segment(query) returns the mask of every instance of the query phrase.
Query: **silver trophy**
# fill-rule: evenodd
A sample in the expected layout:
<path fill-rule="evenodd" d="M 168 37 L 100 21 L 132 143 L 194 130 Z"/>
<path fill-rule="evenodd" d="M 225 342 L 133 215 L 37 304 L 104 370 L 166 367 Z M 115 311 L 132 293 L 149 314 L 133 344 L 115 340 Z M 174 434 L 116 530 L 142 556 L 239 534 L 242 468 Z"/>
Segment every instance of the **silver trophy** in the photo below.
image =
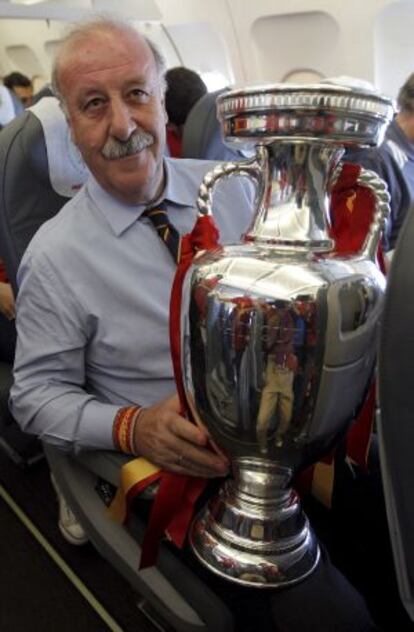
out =
<path fill-rule="evenodd" d="M 330 192 L 339 175 L 344 147 L 379 144 L 393 113 L 392 102 L 379 94 L 328 85 L 274 85 L 230 91 L 218 98 L 217 110 L 226 143 L 257 150 L 252 160 L 219 165 L 204 178 L 198 201 L 200 214 L 211 214 L 212 190 L 221 178 L 235 175 L 251 177 L 256 187 L 256 216 L 243 244 L 199 254 L 188 272 L 183 286 L 181 359 L 186 396 L 197 423 L 207 426 L 215 445 L 231 457 L 233 475 L 195 519 L 189 537 L 196 556 L 215 573 L 245 586 L 280 587 L 300 581 L 314 570 L 319 560 L 318 544 L 291 483 L 294 472 L 317 461 L 344 435 L 363 400 L 374 368 L 377 329 L 386 281 L 376 265 L 377 245 L 389 211 L 386 187 L 374 173 L 362 171 L 358 183 L 372 191 L 377 206 L 361 252 L 353 256 L 336 256 L 330 232 Z M 228 212 L 237 214 L 237 206 Z"/>

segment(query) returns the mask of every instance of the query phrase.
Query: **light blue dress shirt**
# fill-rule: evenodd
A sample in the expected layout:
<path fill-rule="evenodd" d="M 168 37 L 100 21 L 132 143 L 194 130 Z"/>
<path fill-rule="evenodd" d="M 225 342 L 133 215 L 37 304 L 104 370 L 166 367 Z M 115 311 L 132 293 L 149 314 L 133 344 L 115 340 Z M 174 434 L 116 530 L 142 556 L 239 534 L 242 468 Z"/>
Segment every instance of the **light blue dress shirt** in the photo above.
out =
<path fill-rule="evenodd" d="M 92 177 L 81 190 L 54 218 L 43 225 L 32 240 L 23 258 L 18 274 L 17 323 L 18 337 L 15 365 L 15 382 L 11 392 L 11 407 L 14 416 L 24 430 L 37 434 L 44 440 L 67 450 L 94 449 L 113 449 L 112 432 L 113 420 L 120 406 L 135 404 L 147 406 L 175 393 L 168 329 L 170 291 L 176 267 L 166 247 L 147 218 L 140 218 L 145 207 L 129 206 L 108 195 Z M 198 189 L 204 175 L 216 163 L 165 158 L 166 187 L 163 194 L 171 221 L 182 234 L 191 231 L 197 216 L 196 199 Z M 213 207 L 223 243 L 237 243 L 252 221 L 252 188 L 242 178 L 232 178 L 217 187 Z"/>

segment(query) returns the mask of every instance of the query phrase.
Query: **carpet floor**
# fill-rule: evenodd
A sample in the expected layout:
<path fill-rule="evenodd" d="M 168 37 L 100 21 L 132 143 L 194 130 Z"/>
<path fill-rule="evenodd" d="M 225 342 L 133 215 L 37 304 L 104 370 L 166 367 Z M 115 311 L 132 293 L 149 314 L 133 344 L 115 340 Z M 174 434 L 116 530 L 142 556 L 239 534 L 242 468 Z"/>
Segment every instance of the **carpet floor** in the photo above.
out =
<path fill-rule="evenodd" d="M 137 597 L 128 583 L 100 556 L 90 544 L 80 547 L 71 546 L 61 536 L 57 523 L 58 506 L 50 480 L 48 467 L 44 459 L 27 469 L 21 468 L 0 452 L 0 484 L 18 507 L 22 511 L 74 573 L 88 589 L 113 621 L 105 622 L 51 558 L 7 503 L 0 496 L 0 632 L 72 632 L 99 632 L 110 629 L 126 632 L 154 632 L 155 628 L 136 607 Z"/>

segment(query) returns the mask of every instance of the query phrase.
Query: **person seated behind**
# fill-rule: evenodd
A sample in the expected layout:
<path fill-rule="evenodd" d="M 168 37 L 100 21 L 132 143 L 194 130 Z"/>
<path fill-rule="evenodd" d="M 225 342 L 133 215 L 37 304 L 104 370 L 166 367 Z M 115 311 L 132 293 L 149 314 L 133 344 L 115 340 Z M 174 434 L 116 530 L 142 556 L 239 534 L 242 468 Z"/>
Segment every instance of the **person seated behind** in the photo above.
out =
<path fill-rule="evenodd" d="M 16 336 L 14 323 L 15 313 L 15 304 L 13 292 L 10 284 L 8 281 L 3 261 L 0 258 L 0 361 L 12 363 L 14 358 L 15 340 Z"/>
<path fill-rule="evenodd" d="M 165 105 L 168 117 L 167 130 L 167 144 L 171 157 L 182 157 L 182 137 L 184 125 L 188 115 L 194 105 L 203 95 L 207 93 L 207 88 L 200 76 L 193 70 L 183 67 L 174 67 L 167 71 L 165 77 L 167 83 L 167 87 L 165 95 Z"/>
<path fill-rule="evenodd" d="M 390 219 L 383 239 L 385 251 L 392 251 L 395 247 L 400 228 L 408 212 L 414 204 L 414 72 L 408 78 L 399 91 L 397 102 L 399 110 L 386 131 L 384 142 L 378 147 L 367 149 L 351 150 L 346 152 L 344 160 L 357 163 L 368 169 L 375 171 L 387 184 L 391 199 L 390 203 L 391 209 Z"/>
<path fill-rule="evenodd" d="M 200 182 L 213 163 L 165 158 L 166 126 L 164 62 L 156 47 L 126 23 L 104 20 L 77 26 L 64 40 L 54 66 L 54 90 L 62 102 L 73 137 L 92 175 L 81 191 L 38 231 L 23 257 L 18 276 L 17 324 L 18 338 L 11 401 L 12 412 L 22 428 L 67 451 L 91 449 L 122 450 L 144 457 L 167 471 L 212 479 L 228 474 L 228 460 L 209 450 L 207 433 L 180 415 L 172 368 L 168 330 L 170 294 L 176 263 L 144 211 L 165 202 L 169 219 L 181 235 L 190 231 L 197 217 L 196 199 Z M 361 597 L 332 565 L 324 551 L 319 566 L 310 578 L 291 588 L 264 591 L 226 585 L 222 597 L 231 601 L 238 631 L 245 630 L 247 620 L 261 630 L 317 631 L 324 620 L 326 630 L 362 632 L 376 629 Z M 252 209 L 249 189 L 241 179 L 231 179 L 216 192 L 214 210 L 223 243 L 239 241 L 251 221 Z M 128 441 L 121 440 L 119 430 L 126 419 L 129 425 Z M 238 214 L 230 212 L 237 204 Z"/>
<path fill-rule="evenodd" d="M 25 108 L 29 107 L 32 103 L 33 92 L 33 88 L 31 80 L 26 76 L 19 72 L 13 72 L 3 78 L 3 84 L 18 97 Z"/>

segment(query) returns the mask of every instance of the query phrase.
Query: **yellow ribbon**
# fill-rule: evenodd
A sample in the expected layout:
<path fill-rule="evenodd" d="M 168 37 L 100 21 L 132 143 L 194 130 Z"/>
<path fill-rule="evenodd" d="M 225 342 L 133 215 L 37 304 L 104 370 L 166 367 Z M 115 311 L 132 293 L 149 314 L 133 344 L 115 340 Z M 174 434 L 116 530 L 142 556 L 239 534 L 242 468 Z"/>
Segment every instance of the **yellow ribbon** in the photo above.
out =
<path fill-rule="evenodd" d="M 131 460 L 121 467 L 121 479 L 117 492 L 108 509 L 110 517 L 119 522 L 124 523 L 127 517 L 128 505 L 127 503 L 128 495 L 135 486 L 141 484 L 140 488 L 143 490 L 154 480 L 154 475 L 161 472 L 160 468 L 154 465 L 149 461 L 143 457 L 139 457 Z"/>

